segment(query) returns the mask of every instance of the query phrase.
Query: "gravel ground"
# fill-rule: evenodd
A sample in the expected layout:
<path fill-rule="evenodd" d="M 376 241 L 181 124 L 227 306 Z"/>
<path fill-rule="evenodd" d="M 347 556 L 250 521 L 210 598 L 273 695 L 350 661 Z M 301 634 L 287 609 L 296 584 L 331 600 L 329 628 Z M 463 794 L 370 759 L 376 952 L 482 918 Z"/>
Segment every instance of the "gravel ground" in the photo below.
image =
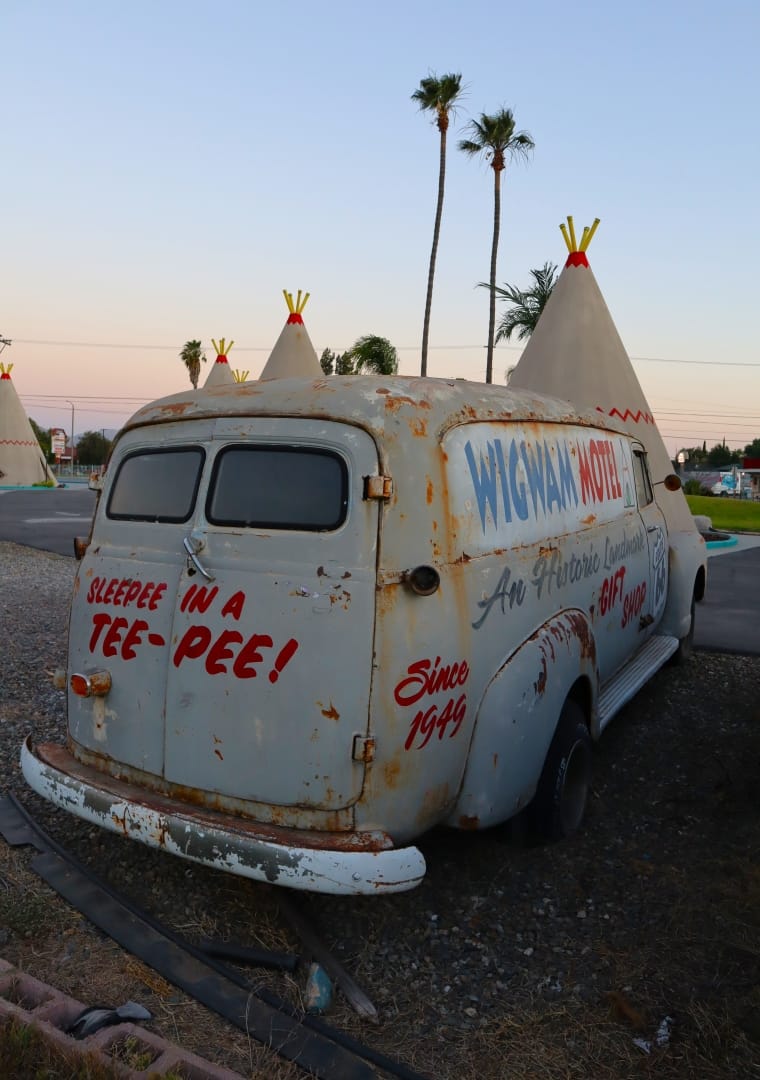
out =
<path fill-rule="evenodd" d="M 594 792 L 586 826 L 570 843 L 538 848 L 506 837 L 502 829 L 471 836 L 437 830 L 421 842 L 430 868 L 422 886 L 410 894 L 374 899 L 306 898 L 306 907 L 327 942 L 380 1009 L 378 1026 L 359 1020 L 339 996 L 329 1020 L 434 1078 L 571 1077 L 760 1077 L 760 660 L 700 652 L 685 667 L 664 669 L 619 716 L 596 748 Z M 73 560 L 0 542 L 0 618 L 3 664 L 0 688 L 0 771 L 3 789 L 15 791 L 47 830 L 120 889 L 189 937 L 216 935 L 265 948 L 299 949 L 278 909 L 278 890 L 206 871 L 89 828 L 38 799 L 24 788 L 17 763 L 19 744 L 30 730 L 36 739 L 62 739 L 65 725 L 64 697 L 45 674 L 65 664 L 67 609 L 75 567 Z M 84 1001 L 115 1004 L 130 997 L 152 1009 L 158 1031 L 189 1049 L 253 1078 L 303 1076 L 161 981 L 86 924 L 28 871 L 29 853 L 0 845 L 0 954 Z M 304 978 L 256 972 L 253 980 L 298 1003 Z"/>

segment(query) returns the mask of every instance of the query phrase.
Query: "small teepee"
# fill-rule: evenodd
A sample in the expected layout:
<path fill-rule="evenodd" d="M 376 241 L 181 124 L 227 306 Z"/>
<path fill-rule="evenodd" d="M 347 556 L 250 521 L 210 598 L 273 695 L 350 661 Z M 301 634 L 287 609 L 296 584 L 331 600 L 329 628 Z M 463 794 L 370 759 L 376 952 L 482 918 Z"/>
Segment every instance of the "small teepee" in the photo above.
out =
<path fill-rule="evenodd" d="M 635 372 L 589 264 L 586 252 L 599 223 L 597 218 L 591 227 L 585 227 L 578 245 L 572 217 L 568 217 L 568 224 L 559 226 L 570 254 L 531 337 L 509 379 L 509 387 L 545 393 L 567 400 L 580 407 L 596 409 L 613 423 L 637 436 L 647 452 L 652 479 L 657 486 L 657 501 L 666 517 L 669 529 L 694 531 L 694 521 L 682 491 L 668 491 L 663 484 L 665 477 L 673 472 L 671 460 Z"/>
<path fill-rule="evenodd" d="M 292 293 L 283 290 L 289 313 L 286 323 L 260 376 L 260 381 L 298 376 L 309 377 L 318 377 L 324 375 L 303 321 L 302 313 L 310 295 L 299 290 L 294 304 Z"/>
<path fill-rule="evenodd" d="M 204 384 L 204 388 L 232 384 L 235 380 L 228 363 L 228 354 L 234 345 L 234 341 L 226 342 L 225 338 L 221 338 L 218 342 L 212 339 L 212 344 L 217 354 L 216 359 L 211 368 Z"/>
<path fill-rule="evenodd" d="M 11 379 L 11 371 L 14 365 L 0 363 L 0 487 L 30 486 L 51 482 L 55 487 L 57 483 L 46 462 L 44 455 Z"/>

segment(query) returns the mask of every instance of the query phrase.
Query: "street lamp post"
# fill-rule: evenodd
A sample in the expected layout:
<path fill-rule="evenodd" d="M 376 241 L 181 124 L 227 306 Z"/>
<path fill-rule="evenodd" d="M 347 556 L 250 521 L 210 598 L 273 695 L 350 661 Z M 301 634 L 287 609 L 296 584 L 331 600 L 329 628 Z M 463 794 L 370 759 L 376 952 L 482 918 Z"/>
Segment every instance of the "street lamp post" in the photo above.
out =
<path fill-rule="evenodd" d="M 71 475 L 74 476 L 74 426 L 75 408 L 74 403 L 67 399 L 63 399 L 71 406 Z"/>

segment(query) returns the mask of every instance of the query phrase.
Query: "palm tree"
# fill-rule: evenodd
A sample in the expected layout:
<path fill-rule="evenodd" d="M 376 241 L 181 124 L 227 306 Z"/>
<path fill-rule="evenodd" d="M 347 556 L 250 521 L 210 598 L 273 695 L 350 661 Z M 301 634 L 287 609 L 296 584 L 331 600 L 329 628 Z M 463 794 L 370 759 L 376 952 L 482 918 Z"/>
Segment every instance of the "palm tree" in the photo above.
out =
<path fill-rule="evenodd" d="M 198 381 L 202 362 L 206 362 L 206 358 L 202 350 L 201 342 L 197 340 L 190 340 L 185 343 L 179 357 L 185 365 L 193 388 L 197 389 Z"/>
<path fill-rule="evenodd" d="M 510 341 L 513 333 L 517 330 L 517 339 L 521 341 L 529 338 L 535 329 L 539 318 L 556 284 L 557 265 L 547 261 L 541 269 L 534 269 L 530 271 L 533 281 L 533 285 L 523 292 L 516 286 L 505 283 L 504 287 L 495 287 L 495 293 L 498 298 L 512 304 L 512 308 L 503 315 L 495 334 L 495 343 L 505 340 Z M 490 289 L 489 283 L 481 282 L 478 286 Z"/>
<path fill-rule="evenodd" d="M 430 317 L 432 302 L 434 276 L 444 196 L 447 134 L 450 115 L 455 110 L 455 106 L 462 93 L 461 74 L 448 73 L 439 78 L 434 74 L 421 80 L 419 88 L 411 94 L 411 99 L 417 103 L 421 111 L 432 113 L 440 134 L 438 191 L 432 248 L 430 258 L 422 342 L 421 361 L 421 375 L 426 376 Z"/>
<path fill-rule="evenodd" d="M 467 126 L 472 137 L 459 142 L 459 149 L 470 156 L 483 155 L 494 171 L 494 219 L 489 283 L 490 293 L 488 341 L 487 350 L 486 383 L 492 382 L 495 315 L 496 281 L 496 267 L 501 211 L 500 199 L 501 189 L 501 173 L 505 170 L 507 160 L 521 157 L 526 159 L 535 144 L 527 132 L 515 132 L 515 120 L 511 110 L 504 108 L 492 115 L 482 113 L 479 119 L 471 119 Z"/>
<path fill-rule="evenodd" d="M 358 374 L 367 372 L 379 375 L 391 375 L 397 373 L 399 361 L 397 350 L 387 339 L 376 335 L 364 335 L 358 339 L 343 356 L 353 361 L 354 371 Z"/>

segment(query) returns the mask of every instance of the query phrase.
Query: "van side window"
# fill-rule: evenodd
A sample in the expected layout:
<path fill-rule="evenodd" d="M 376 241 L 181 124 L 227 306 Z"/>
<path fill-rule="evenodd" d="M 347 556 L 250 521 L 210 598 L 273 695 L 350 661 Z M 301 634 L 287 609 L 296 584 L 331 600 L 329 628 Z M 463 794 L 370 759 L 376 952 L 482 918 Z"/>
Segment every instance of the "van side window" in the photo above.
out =
<path fill-rule="evenodd" d="M 136 452 L 125 457 L 120 465 L 111 490 L 107 508 L 107 516 L 112 519 L 174 523 L 186 522 L 192 514 L 205 455 L 200 447 Z"/>
<path fill-rule="evenodd" d="M 346 464 L 340 456 L 332 452 L 308 448 L 257 445 L 224 448 L 216 458 L 206 506 L 206 517 L 210 523 L 220 525 L 315 531 L 335 530 L 346 518 L 348 483 Z"/>
<path fill-rule="evenodd" d="M 646 454 L 642 451 L 635 450 L 633 454 L 633 461 L 638 507 L 642 508 L 648 505 L 652 502 L 654 497 L 646 458 Z"/>

